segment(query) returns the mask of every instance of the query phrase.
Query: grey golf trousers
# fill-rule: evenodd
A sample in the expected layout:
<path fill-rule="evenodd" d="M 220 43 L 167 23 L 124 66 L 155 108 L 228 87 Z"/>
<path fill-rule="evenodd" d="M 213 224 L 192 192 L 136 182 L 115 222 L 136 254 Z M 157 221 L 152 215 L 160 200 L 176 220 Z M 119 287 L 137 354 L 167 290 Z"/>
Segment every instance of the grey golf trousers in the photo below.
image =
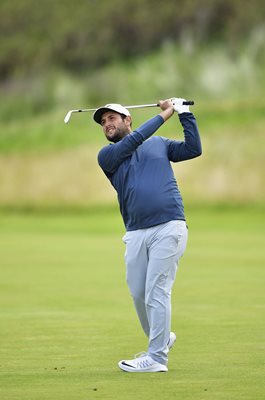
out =
<path fill-rule="evenodd" d="M 127 281 L 142 328 L 149 339 L 148 354 L 156 361 L 167 366 L 168 358 L 168 343 L 171 325 L 171 291 L 175 278 L 179 260 L 185 251 L 188 236 L 188 232 L 185 221 L 175 220 L 149 228 L 126 232 L 123 240 L 126 245 L 125 257 Z"/>

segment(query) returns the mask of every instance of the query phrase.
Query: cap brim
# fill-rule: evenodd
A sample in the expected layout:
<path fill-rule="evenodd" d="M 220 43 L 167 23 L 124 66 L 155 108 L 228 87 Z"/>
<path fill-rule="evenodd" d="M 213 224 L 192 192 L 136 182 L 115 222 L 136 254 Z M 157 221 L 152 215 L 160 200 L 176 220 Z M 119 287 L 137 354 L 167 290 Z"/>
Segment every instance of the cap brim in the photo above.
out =
<path fill-rule="evenodd" d="M 97 109 L 93 115 L 93 119 L 99 124 L 101 124 L 101 119 L 102 115 L 106 112 L 111 111 L 110 109 L 105 107 L 100 107 L 102 108 Z"/>

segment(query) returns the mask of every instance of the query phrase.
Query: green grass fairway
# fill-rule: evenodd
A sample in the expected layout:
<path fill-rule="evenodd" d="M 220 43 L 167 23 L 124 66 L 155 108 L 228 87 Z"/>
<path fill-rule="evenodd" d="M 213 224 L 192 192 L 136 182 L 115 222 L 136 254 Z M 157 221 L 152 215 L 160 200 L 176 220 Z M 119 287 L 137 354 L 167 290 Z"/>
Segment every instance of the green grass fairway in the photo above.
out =
<path fill-rule="evenodd" d="M 124 246 L 121 240 L 124 229 L 117 209 L 105 209 L 76 214 L 29 214 L 1 213 L 0 218 L 0 394 L 1 400 L 88 400 L 92 399 L 113 400 L 141 399 L 218 400 L 262 400 L 265 394 L 264 377 L 264 348 L 265 336 L 264 291 L 265 263 L 264 210 L 260 208 L 186 208 L 189 228 L 189 245 L 180 265 L 172 296 L 173 310 L 172 328 L 178 335 L 177 343 L 170 353 L 169 372 L 165 374 L 130 374 L 119 371 L 117 362 L 146 349 L 146 340 L 140 329 L 126 284 L 123 257 Z"/>

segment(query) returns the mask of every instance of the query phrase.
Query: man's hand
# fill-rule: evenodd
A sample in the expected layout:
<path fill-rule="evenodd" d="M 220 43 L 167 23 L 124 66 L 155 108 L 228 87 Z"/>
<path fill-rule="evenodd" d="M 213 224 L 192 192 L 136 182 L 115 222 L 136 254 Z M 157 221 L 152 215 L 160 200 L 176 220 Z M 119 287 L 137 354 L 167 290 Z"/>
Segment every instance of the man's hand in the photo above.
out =
<path fill-rule="evenodd" d="M 162 111 L 160 114 L 164 120 L 165 121 L 171 117 L 174 113 L 174 108 L 173 104 L 170 99 L 165 99 L 167 100 L 160 100 L 158 103 Z"/>
<path fill-rule="evenodd" d="M 190 112 L 189 107 L 188 105 L 183 105 L 183 102 L 187 100 L 183 99 L 184 98 L 171 98 L 170 100 L 173 106 L 175 111 L 179 114 L 186 112 Z"/>

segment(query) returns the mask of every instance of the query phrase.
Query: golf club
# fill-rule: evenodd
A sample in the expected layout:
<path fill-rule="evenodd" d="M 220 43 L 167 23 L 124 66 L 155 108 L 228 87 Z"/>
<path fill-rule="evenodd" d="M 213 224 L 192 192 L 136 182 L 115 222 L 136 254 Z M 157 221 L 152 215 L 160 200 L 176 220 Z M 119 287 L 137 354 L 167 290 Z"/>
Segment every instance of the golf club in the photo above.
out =
<path fill-rule="evenodd" d="M 90 109 L 77 109 L 68 111 L 64 119 L 64 123 L 65 121 L 66 125 L 69 121 L 72 115 L 72 113 L 88 112 L 95 111 L 98 109 L 96 108 L 92 108 Z M 130 109 L 142 108 L 153 107 L 157 107 L 160 105 L 156 103 L 152 104 L 135 105 L 125 106 L 124 106 L 125 108 Z M 194 105 L 194 101 L 185 101 L 181 104 L 184 105 Z"/>

